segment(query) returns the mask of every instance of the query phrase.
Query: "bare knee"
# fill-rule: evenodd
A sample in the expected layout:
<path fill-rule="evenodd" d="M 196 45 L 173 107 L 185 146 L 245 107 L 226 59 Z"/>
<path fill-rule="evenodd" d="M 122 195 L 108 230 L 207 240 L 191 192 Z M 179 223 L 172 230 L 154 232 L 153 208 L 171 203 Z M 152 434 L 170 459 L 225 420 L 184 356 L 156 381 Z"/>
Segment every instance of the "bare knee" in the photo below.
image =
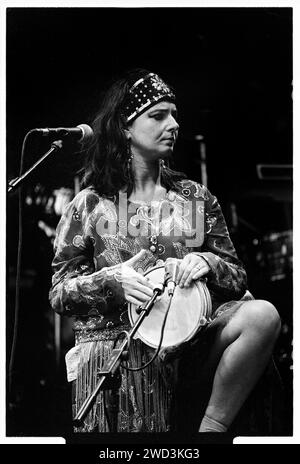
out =
<path fill-rule="evenodd" d="M 247 307 L 243 308 L 245 311 L 246 324 L 248 328 L 254 329 L 256 332 L 271 338 L 276 339 L 280 332 L 281 326 L 281 322 L 280 317 L 277 310 L 273 304 L 267 301 L 263 300 L 254 300 L 247 302 Z"/>

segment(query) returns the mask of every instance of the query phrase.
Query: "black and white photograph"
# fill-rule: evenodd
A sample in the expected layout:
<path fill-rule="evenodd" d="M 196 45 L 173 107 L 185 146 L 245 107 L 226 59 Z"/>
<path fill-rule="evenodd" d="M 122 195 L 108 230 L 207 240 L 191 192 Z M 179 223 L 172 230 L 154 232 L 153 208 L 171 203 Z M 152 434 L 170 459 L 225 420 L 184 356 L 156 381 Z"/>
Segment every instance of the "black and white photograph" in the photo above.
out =
<path fill-rule="evenodd" d="M 102 6 L 8 6 L 5 10 L 6 45 L 5 50 L 6 82 L 5 123 L 6 151 L 5 312 L 6 392 L 5 437 L 9 439 L 44 437 L 70 444 L 97 444 L 103 459 L 134 458 L 134 445 L 141 444 L 145 458 L 199 458 L 199 448 L 207 444 L 232 444 L 236 437 L 290 438 L 294 436 L 294 406 L 293 153 L 293 6 L 252 6 L 110 6 L 109 2 Z M 126 452 L 117 456 L 115 447 Z"/>

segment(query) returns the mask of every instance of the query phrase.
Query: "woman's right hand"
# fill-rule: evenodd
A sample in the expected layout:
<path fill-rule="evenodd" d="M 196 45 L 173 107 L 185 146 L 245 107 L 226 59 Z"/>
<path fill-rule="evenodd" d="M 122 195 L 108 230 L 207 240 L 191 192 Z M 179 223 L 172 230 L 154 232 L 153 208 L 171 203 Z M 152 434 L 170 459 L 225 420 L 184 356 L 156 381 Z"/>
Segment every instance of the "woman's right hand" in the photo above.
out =
<path fill-rule="evenodd" d="M 149 300 L 153 295 L 153 291 L 155 287 L 153 283 L 146 277 L 139 273 L 134 270 L 134 267 L 137 263 L 143 257 L 147 250 L 142 250 L 131 258 L 122 264 L 120 269 L 118 273 L 118 280 L 121 284 L 124 292 L 125 299 L 129 302 L 139 306 Z"/>

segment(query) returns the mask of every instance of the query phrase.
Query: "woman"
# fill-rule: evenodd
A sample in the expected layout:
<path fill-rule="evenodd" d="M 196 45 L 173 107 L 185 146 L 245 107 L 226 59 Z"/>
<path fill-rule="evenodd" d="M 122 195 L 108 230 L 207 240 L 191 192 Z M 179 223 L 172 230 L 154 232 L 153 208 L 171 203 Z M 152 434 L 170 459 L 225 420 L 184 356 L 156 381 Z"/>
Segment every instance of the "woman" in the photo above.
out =
<path fill-rule="evenodd" d="M 266 301 L 245 298 L 247 287 L 245 270 L 234 249 L 217 199 L 203 186 L 170 169 L 168 165 L 179 130 L 174 92 L 160 77 L 145 70 L 135 70 L 115 82 L 107 92 L 99 112 L 93 123 L 94 139 L 89 149 L 83 181 L 83 189 L 67 207 L 58 227 L 55 246 L 53 286 L 50 292 L 50 299 L 55 312 L 74 317 L 75 346 L 66 356 L 69 380 L 74 382 L 74 417 L 84 399 L 93 391 L 97 383 L 97 372 L 109 357 L 116 337 L 121 331 L 129 329 L 127 302 L 139 305 L 149 300 L 153 293 L 153 283 L 143 275 L 145 271 L 165 262 L 168 257 L 178 258 L 180 264 L 177 279 L 179 287 L 188 288 L 198 279 L 205 278 L 212 299 L 212 315 L 201 335 L 173 355 L 162 351 L 160 356 L 144 370 L 135 372 L 122 369 L 119 399 L 118 431 L 159 432 L 180 429 L 179 423 L 183 403 L 179 401 L 180 391 L 189 394 L 186 387 L 188 377 L 194 396 L 203 398 L 194 412 L 195 426 L 201 432 L 223 432 L 228 429 L 268 363 L 280 329 L 280 319 L 274 306 Z M 101 392 L 93 408 L 78 431 L 109 431 L 108 398 Z M 138 367 L 151 359 L 154 351 L 138 339 L 130 345 L 128 365 Z M 209 349 L 203 360 L 203 340 L 209 341 Z"/>

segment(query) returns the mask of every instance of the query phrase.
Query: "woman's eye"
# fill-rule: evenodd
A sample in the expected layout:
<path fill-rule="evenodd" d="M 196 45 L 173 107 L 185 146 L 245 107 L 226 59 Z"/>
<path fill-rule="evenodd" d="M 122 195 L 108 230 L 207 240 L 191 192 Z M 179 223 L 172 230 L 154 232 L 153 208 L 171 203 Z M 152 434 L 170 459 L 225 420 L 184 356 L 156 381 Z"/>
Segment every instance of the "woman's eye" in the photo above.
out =
<path fill-rule="evenodd" d="M 162 120 L 164 116 L 165 115 L 158 113 L 160 114 L 156 114 L 152 115 L 153 118 L 157 120 Z"/>

